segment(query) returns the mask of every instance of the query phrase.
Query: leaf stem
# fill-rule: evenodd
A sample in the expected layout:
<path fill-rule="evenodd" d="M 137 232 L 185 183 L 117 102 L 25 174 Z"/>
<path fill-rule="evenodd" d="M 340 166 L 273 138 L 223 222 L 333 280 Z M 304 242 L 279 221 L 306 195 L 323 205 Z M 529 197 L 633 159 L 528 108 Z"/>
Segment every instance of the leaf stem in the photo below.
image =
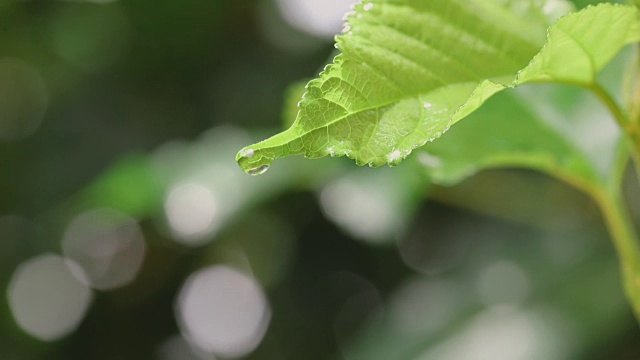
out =
<path fill-rule="evenodd" d="M 640 250 L 639 241 L 629 215 L 619 195 L 613 195 L 609 193 L 602 192 L 593 194 L 602 212 L 613 242 L 619 257 L 625 292 L 638 321 L 640 321 Z"/>
<path fill-rule="evenodd" d="M 593 191 L 592 195 L 597 201 L 605 219 L 606 224 L 619 257 L 625 292 L 635 314 L 637 320 L 640 321 L 640 245 L 638 236 L 622 199 L 621 181 L 617 181 L 606 191 Z M 632 153 L 637 173 L 640 181 L 640 130 L 638 122 L 633 119 L 621 108 L 613 97 L 600 85 L 594 84 L 589 88 L 604 104 L 615 118 L 620 127 L 630 141 Z M 622 177 L 622 168 L 619 173 Z"/>
<path fill-rule="evenodd" d="M 632 149 L 632 156 L 639 182 L 640 180 L 640 122 L 632 120 L 626 112 L 624 112 L 612 96 L 601 86 L 597 84 L 593 84 L 589 88 L 604 104 L 612 114 L 619 125 L 630 141 Z"/>
<path fill-rule="evenodd" d="M 598 84 L 593 83 L 589 88 L 604 104 L 610 111 L 620 126 L 625 132 L 629 126 L 630 122 L 630 118 L 618 105 L 616 101 L 603 87 Z"/>

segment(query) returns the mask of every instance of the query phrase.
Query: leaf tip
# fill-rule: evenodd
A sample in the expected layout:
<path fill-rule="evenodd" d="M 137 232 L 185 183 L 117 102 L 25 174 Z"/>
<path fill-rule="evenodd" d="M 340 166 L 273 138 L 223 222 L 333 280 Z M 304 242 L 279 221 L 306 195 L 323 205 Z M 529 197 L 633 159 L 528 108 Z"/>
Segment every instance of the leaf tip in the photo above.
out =
<path fill-rule="evenodd" d="M 245 147 L 238 152 L 236 156 L 236 161 L 242 170 L 246 173 L 250 175 L 260 175 L 265 173 L 269 168 L 271 163 L 267 158 L 256 153 L 256 150 L 251 147 Z"/>

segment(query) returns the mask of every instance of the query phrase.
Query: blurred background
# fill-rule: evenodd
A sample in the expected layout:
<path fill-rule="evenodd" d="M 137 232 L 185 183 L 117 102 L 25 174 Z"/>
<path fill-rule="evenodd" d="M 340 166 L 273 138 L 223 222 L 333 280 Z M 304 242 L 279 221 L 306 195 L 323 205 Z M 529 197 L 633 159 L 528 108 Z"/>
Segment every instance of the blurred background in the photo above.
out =
<path fill-rule="evenodd" d="M 84 1 L 0 1 L 0 287 L 0 359 L 139 359 L 188 360 L 192 359 L 499 360 L 640 359 L 640 332 L 622 295 L 616 258 L 594 203 L 573 189 L 540 174 L 521 170 L 487 171 L 451 188 L 432 186 L 417 162 L 408 161 L 398 168 L 358 168 L 346 159 L 284 159 L 259 178 L 245 175 L 234 162 L 235 151 L 280 129 L 295 110 L 299 82 L 314 77 L 334 54 L 333 35 L 340 31 L 349 0 L 139 1 L 88 0 Z M 629 196 L 638 197 L 636 181 L 629 177 Z M 573 1 L 579 9 L 590 2 Z"/>

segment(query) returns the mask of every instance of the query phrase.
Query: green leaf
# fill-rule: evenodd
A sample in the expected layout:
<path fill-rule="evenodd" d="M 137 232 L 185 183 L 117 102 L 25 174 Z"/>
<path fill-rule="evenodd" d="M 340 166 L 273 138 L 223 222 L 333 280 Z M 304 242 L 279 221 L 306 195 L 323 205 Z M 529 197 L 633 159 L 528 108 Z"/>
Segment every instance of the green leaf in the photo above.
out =
<path fill-rule="evenodd" d="M 500 91 L 528 82 L 557 82 L 591 87 L 597 74 L 626 44 L 640 40 L 640 26 L 636 7 L 607 4 L 590 7 L 561 19 L 549 29 L 545 46 L 542 35 L 552 19 L 541 15 L 544 5 L 537 1 L 525 2 L 525 11 L 514 12 L 514 1 L 487 0 L 432 2 L 417 0 L 385 1 L 380 0 L 358 5 L 349 17 L 345 30 L 337 39 L 337 47 L 342 51 L 317 79 L 307 84 L 307 92 L 300 103 L 298 117 L 291 128 L 269 139 L 241 150 L 236 158 L 243 169 L 250 173 L 257 173 L 269 166 L 274 159 L 301 153 L 310 158 L 347 155 L 361 165 L 396 165 L 414 149 L 441 136 L 452 125 L 475 111 L 489 98 Z"/>
<path fill-rule="evenodd" d="M 623 135 L 612 116 L 593 94 L 576 87 L 551 84 L 535 84 L 500 93 L 489 100 L 465 121 L 458 124 L 439 140 L 428 144 L 417 152 L 416 160 L 424 165 L 433 182 L 444 185 L 453 185 L 482 170 L 490 168 L 519 167 L 534 169 L 563 180 L 589 192 L 596 188 L 618 188 L 624 172 L 628 151 Z M 622 89 L 623 76 L 626 66 L 632 58 L 632 52 L 624 51 L 601 72 L 597 80 L 613 89 Z"/>
<path fill-rule="evenodd" d="M 284 98 L 285 100 L 282 112 L 283 128 L 288 128 L 292 126 L 297 116 L 298 110 L 298 106 L 297 104 L 299 100 L 304 94 L 306 91 L 305 86 L 307 82 L 301 81 L 296 81 L 288 86 L 285 92 Z"/>
<path fill-rule="evenodd" d="M 524 167 L 537 170 L 562 179 L 581 188 L 605 185 L 610 179 L 611 171 L 608 167 L 602 170 L 598 163 L 613 164 L 616 150 L 622 136 L 613 121 L 605 121 L 608 115 L 597 101 L 587 93 L 565 86 L 535 86 L 498 94 L 470 116 L 469 120 L 453 127 L 447 135 L 438 141 L 428 144 L 419 151 L 416 158 L 425 166 L 432 181 L 445 185 L 452 185 L 483 169 L 505 167 Z M 580 138 L 575 139 L 567 135 L 565 128 L 578 125 L 592 132 L 597 128 L 601 146 L 591 143 L 583 144 Z M 566 109 L 561 111 L 555 107 L 557 113 L 551 113 L 547 107 L 535 106 L 542 103 L 551 104 L 557 101 L 563 102 Z M 598 159 L 584 148 L 589 147 L 598 152 L 602 159 Z M 590 119 L 583 116 L 588 113 L 597 115 Z"/>
<path fill-rule="evenodd" d="M 527 82 L 540 81 L 572 83 L 587 86 L 594 84 L 597 73 L 626 45 L 640 40 L 640 23 L 637 9 L 633 7 L 608 4 L 598 6 L 591 7 L 562 19 L 550 29 L 547 44 L 531 63 L 520 73 L 515 85 Z"/>

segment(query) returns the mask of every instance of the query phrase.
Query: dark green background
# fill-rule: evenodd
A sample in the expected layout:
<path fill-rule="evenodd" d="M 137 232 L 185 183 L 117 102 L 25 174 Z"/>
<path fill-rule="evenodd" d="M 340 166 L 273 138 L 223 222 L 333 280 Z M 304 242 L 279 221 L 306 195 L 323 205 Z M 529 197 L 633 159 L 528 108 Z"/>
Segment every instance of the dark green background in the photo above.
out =
<path fill-rule="evenodd" d="M 414 240 L 425 267 L 449 261 L 446 269 L 436 274 L 419 274 L 404 262 L 392 240 L 378 246 L 355 239 L 324 217 L 315 195 L 321 185 L 348 172 L 356 165 L 338 160 L 290 161 L 273 168 L 271 180 L 259 178 L 251 182 L 262 195 L 247 204 L 223 228 L 211 244 L 193 249 L 175 243 L 162 228 L 163 183 L 147 173 L 151 155 L 162 145 L 177 140 L 193 145 L 208 130 L 225 124 L 250 131 L 254 140 L 279 128 L 288 84 L 314 76 L 334 51 L 332 42 L 307 36 L 283 23 L 270 1 L 134 0 L 105 4 L 35 1 L 4 1 L 0 6 L 0 58 L 16 58 L 33 65 L 43 77 L 50 98 L 42 125 L 26 139 L 0 142 L 0 216 L 15 215 L 29 220 L 33 227 L 12 231 L 0 227 L 0 288 L 5 289 L 13 271 L 22 262 L 44 252 L 60 253 L 60 237 L 71 217 L 86 207 L 112 206 L 139 219 L 149 248 L 142 271 L 135 282 L 121 289 L 99 293 L 78 330 L 59 342 L 45 343 L 31 338 L 16 326 L 4 296 L 0 304 L 0 359 L 153 359 L 164 341 L 179 333 L 173 310 L 176 295 L 187 276 L 202 267 L 224 261 L 223 249 L 236 244 L 253 252 L 257 279 L 281 262 L 281 253 L 262 253 L 259 246 L 264 237 L 280 238 L 282 229 L 292 232 L 291 241 L 279 243 L 287 257 L 282 271 L 265 287 L 274 314 L 264 342 L 247 359 L 364 359 L 367 351 L 382 355 L 384 349 L 408 359 L 462 329 L 469 318 L 483 309 L 478 302 L 461 310 L 455 322 L 405 349 L 392 338 L 402 337 L 386 326 L 378 327 L 370 320 L 409 279 L 430 283 L 445 279 L 470 290 L 473 276 L 488 263 L 505 258 L 528 270 L 533 286 L 525 306 L 552 308 L 575 321 L 571 340 L 578 344 L 569 359 L 640 359 L 639 330 L 621 296 L 615 257 L 595 206 L 576 191 L 540 175 L 524 171 L 488 171 L 454 188 L 428 188 L 426 179 L 415 180 L 407 163 L 388 182 L 411 183 L 417 190 L 405 204 L 408 232 L 397 241 Z M 564 264 L 551 261 L 544 248 L 557 241 L 570 250 L 585 245 L 579 262 Z M 281 47 L 269 38 L 267 27 L 277 26 L 280 41 L 301 46 Z M 360 294 L 373 291 L 377 295 L 344 310 Z M 361 169 L 370 178 L 390 170 Z M 224 153 L 230 163 L 234 152 L 246 143 Z M 72 59 L 60 56 L 60 45 Z M 574 1 L 584 7 L 589 1 Z"/>

